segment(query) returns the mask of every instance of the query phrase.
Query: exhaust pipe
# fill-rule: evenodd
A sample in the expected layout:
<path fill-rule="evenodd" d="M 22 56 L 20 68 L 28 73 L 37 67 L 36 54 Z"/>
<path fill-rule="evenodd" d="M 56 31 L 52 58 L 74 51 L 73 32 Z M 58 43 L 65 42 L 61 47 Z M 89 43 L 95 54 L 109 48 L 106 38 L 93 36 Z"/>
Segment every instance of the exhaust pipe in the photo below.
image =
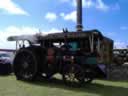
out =
<path fill-rule="evenodd" d="M 82 22 L 82 0 L 77 0 L 77 27 L 76 25 L 77 32 L 82 32 L 83 27 Z"/>

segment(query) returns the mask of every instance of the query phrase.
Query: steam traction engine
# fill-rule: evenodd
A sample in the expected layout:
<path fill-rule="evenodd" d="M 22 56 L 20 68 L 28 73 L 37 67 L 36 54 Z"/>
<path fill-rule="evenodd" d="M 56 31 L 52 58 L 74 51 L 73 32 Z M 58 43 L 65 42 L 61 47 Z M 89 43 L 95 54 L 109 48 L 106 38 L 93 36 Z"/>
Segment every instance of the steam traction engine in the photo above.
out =
<path fill-rule="evenodd" d="M 82 2 L 81 0 L 77 0 L 77 31 L 75 32 L 68 32 L 68 29 L 62 31 L 64 32 L 60 33 L 61 32 L 46 35 L 44 36 L 37 34 L 38 35 L 26 36 L 12 36 L 7 39 L 10 41 L 16 41 L 18 46 L 18 41 L 23 42 L 23 46 L 22 46 L 17 50 L 15 58 L 13 64 L 14 62 L 14 72 L 16 76 L 17 79 L 22 80 L 34 80 L 37 76 L 41 76 L 45 78 L 50 78 L 56 73 L 60 73 L 65 83 L 70 84 L 72 83 L 70 82 L 75 82 L 79 84 L 81 84 L 84 82 L 90 82 L 95 78 L 103 76 L 105 76 L 105 69 L 103 69 L 103 66 L 105 66 L 110 63 L 111 63 L 112 59 L 111 60 L 112 56 L 113 42 L 112 40 L 102 35 L 100 31 L 96 30 L 92 30 L 84 31 L 82 29 L 82 17 L 81 19 L 82 13 Z M 28 46 L 25 46 L 24 42 L 25 42 L 27 41 Z"/>
<path fill-rule="evenodd" d="M 95 78 L 101 76 L 105 75 L 104 70 L 100 69 L 99 64 L 107 64 L 111 63 L 112 51 L 112 41 L 109 39 L 105 37 L 97 30 L 88 30 L 90 31 L 76 32 L 67 32 L 59 33 L 49 34 L 45 36 L 36 35 L 28 38 L 28 36 L 12 37 L 7 38 L 12 41 L 16 39 L 17 42 L 21 40 L 23 41 L 27 40 L 29 42 L 29 46 L 25 47 L 24 44 L 18 51 L 17 49 L 16 55 L 14 61 L 14 71 L 17 78 L 17 79 L 26 80 L 32 80 L 36 78 L 36 76 L 44 76 L 45 78 L 49 78 L 53 76 L 56 72 L 62 74 L 63 79 L 66 83 L 68 81 L 66 80 L 71 80 L 73 82 L 77 80 L 77 81 L 82 82 L 84 81 L 89 82 Z M 37 38 L 36 42 L 29 41 L 29 38 L 31 38 L 33 37 Z"/>

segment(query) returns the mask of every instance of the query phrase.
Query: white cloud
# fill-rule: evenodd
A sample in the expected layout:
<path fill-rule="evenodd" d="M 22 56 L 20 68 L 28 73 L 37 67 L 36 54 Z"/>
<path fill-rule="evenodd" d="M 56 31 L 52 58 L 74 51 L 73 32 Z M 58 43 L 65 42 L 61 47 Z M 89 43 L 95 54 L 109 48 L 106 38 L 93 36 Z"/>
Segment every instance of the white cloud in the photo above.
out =
<path fill-rule="evenodd" d="M 97 0 L 96 4 L 95 5 L 96 8 L 103 11 L 108 11 L 110 7 L 107 5 L 101 0 Z"/>
<path fill-rule="evenodd" d="M 89 8 L 94 6 L 96 4 L 91 0 L 83 0 L 83 7 Z"/>
<path fill-rule="evenodd" d="M 115 41 L 114 43 L 114 47 L 117 48 L 121 49 L 122 48 L 126 48 L 127 47 L 127 43 L 125 42 L 119 41 Z"/>
<path fill-rule="evenodd" d="M 52 12 L 48 12 L 45 16 L 46 19 L 50 21 L 53 21 L 57 19 L 57 15 L 56 14 Z"/>
<path fill-rule="evenodd" d="M 1 35 L 0 39 L 1 43 L 0 44 L 0 49 L 4 48 L 5 49 L 15 49 L 15 45 L 16 47 L 15 42 L 7 41 L 7 39 L 9 36 L 13 36 L 28 35 L 33 35 L 39 33 L 39 28 L 31 27 L 23 27 L 25 26 L 22 27 L 10 26 L 4 29 L 5 30 L 0 30 L 0 37 Z M 60 30 L 55 28 L 51 28 L 51 29 L 47 31 L 43 30 L 41 30 L 42 35 L 45 35 L 50 33 L 63 32 Z"/>
<path fill-rule="evenodd" d="M 82 2 L 83 8 L 94 8 L 101 11 L 105 12 L 111 10 L 119 10 L 120 8 L 119 4 L 117 3 L 112 5 L 108 5 L 102 0 L 82 0 L 83 4 Z M 66 3 L 70 3 L 72 6 L 76 7 L 76 0 L 60 0 L 62 3 L 62 1 Z"/>
<path fill-rule="evenodd" d="M 65 20 L 69 20 L 75 22 L 76 22 L 76 11 L 73 11 L 67 14 L 63 13 L 60 14 L 60 16 Z"/>
<path fill-rule="evenodd" d="M 11 0 L 0 0 L 0 10 L 5 13 L 17 15 L 30 15 L 28 13 L 21 8 L 15 3 Z"/>
<path fill-rule="evenodd" d="M 46 31 L 42 31 L 42 35 L 46 35 L 52 33 L 61 33 L 63 31 L 56 28 L 51 28 L 50 30 Z"/>
<path fill-rule="evenodd" d="M 10 49 L 13 48 L 14 50 L 15 46 L 15 42 L 8 42 L 7 39 L 9 36 L 17 36 L 27 34 L 25 35 L 36 34 L 38 31 L 38 29 L 33 27 L 19 27 L 21 28 L 14 26 L 10 26 L 5 29 L 3 30 L 0 30 L 0 34 L 1 38 L 0 39 L 1 43 L 0 44 L 0 48 Z"/>

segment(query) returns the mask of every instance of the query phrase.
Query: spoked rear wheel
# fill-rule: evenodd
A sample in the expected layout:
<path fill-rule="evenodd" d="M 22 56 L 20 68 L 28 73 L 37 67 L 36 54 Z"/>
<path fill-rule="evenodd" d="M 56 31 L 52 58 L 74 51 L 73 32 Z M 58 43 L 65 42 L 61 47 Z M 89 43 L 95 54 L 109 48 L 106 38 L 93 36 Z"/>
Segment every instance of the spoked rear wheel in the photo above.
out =
<path fill-rule="evenodd" d="M 14 61 L 14 71 L 17 78 L 17 79 L 26 80 L 33 80 L 35 77 L 37 73 L 38 61 L 37 63 L 38 59 L 37 56 L 34 50 L 29 49 L 25 48 L 24 49 L 20 49 L 18 53 L 17 53 L 15 58 Z"/>
<path fill-rule="evenodd" d="M 81 86 L 83 84 L 84 80 L 84 73 L 82 68 L 78 65 L 74 64 L 73 66 L 73 64 L 69 65 L 69 64 L 65 66 L 63 72 L 63 79 L 65 84 L 69 86 Z"/>

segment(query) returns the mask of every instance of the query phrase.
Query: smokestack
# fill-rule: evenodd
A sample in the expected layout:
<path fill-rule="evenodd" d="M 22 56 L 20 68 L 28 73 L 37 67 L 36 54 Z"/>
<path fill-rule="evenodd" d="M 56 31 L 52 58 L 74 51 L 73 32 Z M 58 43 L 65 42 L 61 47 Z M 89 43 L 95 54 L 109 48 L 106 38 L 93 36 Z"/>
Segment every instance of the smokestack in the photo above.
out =
<path fill-rule="evenodd" d="M 82 0 L 77 0 L 77 24 L 76 29 L 77 27 L 77 32 L 82 32 L 83 27 L 82 24 Z"/>

